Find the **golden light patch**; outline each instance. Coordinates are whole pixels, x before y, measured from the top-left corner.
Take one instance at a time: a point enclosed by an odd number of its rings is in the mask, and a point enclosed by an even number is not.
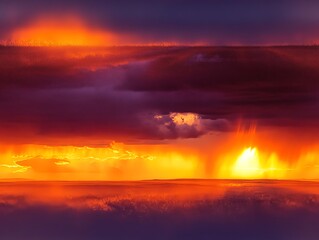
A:
[[[245,149],[242,153],[237,159],[232,169],[234,177],[235,176],[248,178],[261,176],[263,172],[258,153],[257,149],[249,147],[249,148]]]
[[[220,169],[220,178],[245,179],[281,179],[288,178],[290,173],[291,168],[288,165],[288,164],[278,158],[277,154],[273,152],[269,153],[260,152],[256,147],[248,147],[243,150],[239,155],[233,155],[225,157],[223,161],[219,167]]]
[[[200,118],[198,114],[190,113],[171,113],[170,116],[173,122],[177,125],[187,125],[191,126],[197,123],[199,123],[198,122]]]
[[[13,150],[9,151],[5,159],[0,159],[0,167],[4,177],[50,180],[130,180],[174,178],[195,178],[199,160],[196,155],[185,153],[176,149],[170,149],[163,150],[164,146],[158,149],[148,149],[148,146],[130,146],[120,143],[113,143],[108,146],[103,147],[71,146],[22,145]]]
[[[20,28],[14,31],[11,36],[11,41],[13,45],[28,46],[107,46],[114,45],[115,38],[114,34],[99,30],[93,28],[87,25],[81,20],[75,17],[66,17],[68,18],[56,19],[40,19],[26,26]]]

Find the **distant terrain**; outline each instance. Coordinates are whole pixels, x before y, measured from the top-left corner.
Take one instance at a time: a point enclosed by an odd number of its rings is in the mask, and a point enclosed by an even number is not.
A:
[[[195,239],[230,239],[246,239],[315,240],[319,233],[318,225],[319,221],[319,182],[303,181],[247,180],[166,180],[107,182],[31,182],[0,182],[0,239],[26,240],[45,239],[117,239]]]

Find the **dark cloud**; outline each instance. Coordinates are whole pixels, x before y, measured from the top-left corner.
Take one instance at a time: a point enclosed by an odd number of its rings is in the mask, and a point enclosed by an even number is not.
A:
[[[147,48],[75,48],[67,49],[29,48],[1,48],[1,59],[7,63],[1,66],[0,98],[1,124],[0,130],[6,141],[22,139],[32,142],[42,138],[59,137],[65,138],[88,137],[110,140],[165,139],[197,137],[212,131],[229,131],[235,128],[235,123],[240,119],[247,123],[254,121],[260,126],[266,125],[277,126],[301,126],[316,129],[319,117],[318,112],[319,72],[317,66],[318,49],[314,47],[294,48],[170,48],[145,47]],[[194,114],[200,118],[194,125],[177,125],[171,118],[171,113]],[[161,114],[161,120],[154,117]]]
[[[119,88],[123,89],[144,92],[149,92],[157,105],[161,104],[162,107],[168,106],[175,111],[192,111],[213,117],[230,118],[241,116],[253,119],[263,120],[268,118],[277,119],[283,118],[287,120],[311,120],[319,118],[317,113],[319,85],[317,80],[319,76],[317,54],[317,48],[295,48],[190,48],[174,55],[168,55],[149,62],[138,71],[134,69],[128,71],[128,76]],[[174,105],[169,105],[169,102],[174,102]],[[163,95],[167,96],[161,99]]]
[[[238,90],[238,95],[247,91],[255,92],[257,96],[261,93],[278,95],[293,94],[298,90],[304,93],[313,89],[313,86],[318,87],[317,80],[319,74],[317,68],[317,48],[200,48],[189,48],[145,63],[145,67],[141,67],[139,71],[135,71],[135,65],[132,70],[128,72],[129,76],[123,87],[127,89],[141,91],[164,91],[185,90],[189,89],[193,90],[222,91],[228,91],[232,93]]]

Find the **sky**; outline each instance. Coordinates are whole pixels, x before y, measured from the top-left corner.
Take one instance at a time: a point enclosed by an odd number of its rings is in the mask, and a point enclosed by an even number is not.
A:
[[[180,47],[115,47],[111,48],[77,47],[14,48],[1,47],[1,61],[7,64],[1,65],[0,117],[1,169],[3,178],[108,180],[172,178],[318,178],[318,124],[319,120],[318,49],[300,47],[260,48]]]
[[[317,44],[319,35],[317,30],[319,25],[319,18],[317,13],[318,5],[317,1],[304,1],[248,0],[240,1],[230,0],[222,1],[218,0],[210,1],[172,0],[156,1],[152,0],[122,1],[115,0],[107,1],[66,1],[58,0],[53,2],[36,0],[24,1],[20,0],[3,0],[0,4],[0,32],[1,40],[7,42],[22,43],[21,39],[16,36],[15,31],[36,26],[40,22],[59,22],[60,26],[67,26],[70,18],[76,19],[92,31],[92,29],[113,34],[117,37],[111,41],[110,45],[151,44],[157,44],[164,43],[168,44],[207,45],[258,45]]]
[[[19,178],[53,180],[129,180],[163,178],[270,178],[309,179],[318,178],[319,167],[319,117],[318,50],[316,46],[318,36],[319,18],[316,11],[318,3],[309,1],[161,1],[36,1],[4,1],[0,2],[0,102],[0,178]]]
[[[0,239],[211,239],[250,239],[311,240],[318,239],[319,207],[319,29],[318,1],[286,0],[155,0],[0,0]]]

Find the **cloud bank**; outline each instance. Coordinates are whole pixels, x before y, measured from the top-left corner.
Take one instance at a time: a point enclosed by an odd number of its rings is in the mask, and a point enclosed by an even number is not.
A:
[[[1,124],[0,131],[7,142],[11,139],[15,141],[26,140],[30,143],[54,137],[65,138],[89,137],[110,140],[131,141],[141,139],[152,140],[183,138],[194,138],[212,132],[232,131],[236,129],[238,120],[248,125],[255,121],[260,126],[289,126],[315,130],[318,122],[319,115],[318,111],[319,73],[317,66],[317,49],[313,48],[155,48],[106,48],[102,49],[86,48],[62,48],[57,50],[45,48],[1,48],[1,60],[8,63],[0,67],[1,88],[0,93]],[[191,118],[192,125],[186,122],[187,118]]]

